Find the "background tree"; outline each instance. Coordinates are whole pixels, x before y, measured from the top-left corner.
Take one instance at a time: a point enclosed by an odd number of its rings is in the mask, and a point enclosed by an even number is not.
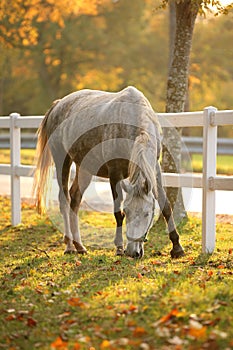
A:
[[[189,62],[192,44],[192,40],[195,22],[199,12],[202,13],[214,2],[207,0],[208,1],[198,0],[174,0],[175,6],[176,28],[172,57],[170,60],[167,83],[166,112],[169,113],[184,112],[186,96],[188,89],[189,67]],[[167,142],[163,144],[162,166],[164,172],[180,172],[181,156],[181,129],[176,129],[176,133],[173,128],[164,128],[164,140]],[[175,218],[178,220],[186,216],[181,189],[173,188],[167,188],[167,192],[174,211]],[[224,11],[219,1],[215,1],[215,5],[219,11]],[[168,1],[164,0],[162,5],[166,6]]]
[[[23,115],[44,114],[52,101],[80,88],[92,88],[116,91],[128,85],[134,85],[144,92],[151,102],[155,111],[165,112],[168,51],[168,12],[163,9],[155,10],[160,0],[134,0],[114,1],[110,0],[100,1],[91,1],[97,7],[74,11],[70,8],[61,13],[61,1],[54,3],[50,0],[38,0],[24,1],[9,2],[6,14],[2,17],[2,6],[0,10],[1,21],[0,26],[0,115],[6,115],[15,110]],[[232,99],[229,93],[232,89],[233,74],[232,69],[232,51],[229,46],[233,39],[232,18],[231,13],[230,16],[210,16],[206,19],[201,17],[196,21],[190,67],[190,106],[192,110],[202,109],[207,105],[215,105],[220,109],[232,109]],[[19,32],[14,28],[23,24],[25,16],[37,34],[35,42],[29,41],[23,41],[22,27]],[[224,128],[220,130],[220,136],[233,136],[233,130],[229,128]],[[193,135],[199,135],[201,130],[192,128],[189,132]],[[1,34],[4,30],[4,26],[9,29],[7,40]],[[31,4],[37,3],[38,9],[33,15]],[[11,12],[12,6],[20,6],[24,9],[18,8]],[[82,1],[83,7],[90,1]],[[6,2],[2,0],[1,5],[5,6]],[[64,4],[68,5],[68,0],[64,0]],[[8,23],[7,18],[13,23]],[[221,32],[221,40],[218,39]]]

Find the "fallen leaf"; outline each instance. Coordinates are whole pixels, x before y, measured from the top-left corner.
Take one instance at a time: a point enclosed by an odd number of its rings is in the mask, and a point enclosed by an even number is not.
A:
[[[191,327],[197,329],[201,329],[203,327],[201,323],[196,320],[192,319],[191,318],[189,322],[190,326]]]
[[[150,262],[152,263],[150,264],[155,265],[162,265],[162,262],[157,260],[154,260]]]
[[[189,332],[188,332],[190,336],[192,336],[196,338],[202,338],[206,336],[206,333],[207,327],[202,325],[201,323],[195,320],[191,320],[189,321],[190,325]]]
[[[130,329],[130,327],[134,327],[136,325],[136,321],[134,320],[128,320],[126,324],[128,328],[129,327]]]
[[[30,327],[35,327],[37,325],[37,321],[30,317],[27,319],[27,326]]]
[[[142,279],[143,277],[144,276],[140,273],[138,273],[137,276],[138,279]]]
[[[140,349],[143,350],[149,350],[150,348],[150,346],[146,343],[144,342],[140,344]]]
[[[11,308],[13,309],[9,309],[5,310],[9,313],[11,313],[15,312],[15,309]]]
[[[138,310],[137,306],[136,306],[132,304],[130,304],[129,309],[128,308],[129,312],[133,312]]]
[[[137,337],[141,337],[147,333],[145,329],[143,328],[145,327],[141,327],[139,326],[135,328],[133,332],[133,336]]]
[[[223,339],[227,339],[228,335],[227,333],[216,329],[217,330],[213,330],[212,333],[213,334],[214,334],[222,338]]]
[[[119,338],[117,342],[119,345],[124,346],[128,345],[129,341],[129,340],[130,339],[126,338],[122,337],[124,338]]]
[[[161,320],[157,321],[160,323],[165,323],[171,319],[171,318],[175,316],[175,317],[179,314],[179,310],[177,308],[173,308],[175,309],[172,309],[169,313],[159,319]]]
[[[69,305],[74,306],[79,306],[81,301],[80,302],[80,298],[76,297],[73,297],[67,300],[67,301]]]
[[[83,343],[89,343],[90,341],[90,337],[88,336],[83,336],[79,338],[79,341]]]
[[[11,314],[9,315],[4,319],[7,321],[11,321],[16,319],[16,315],[15,314]]]
[[[170,335],[170,331],[169,328],[165,327],[158,327],[158,329],[157,327],[155,331],[157,335],[157,336],[161,337],[165,337],[166,338],[170,337],[171,333]]]
[[[121,260],[118,260],[114,261],[114,264],[116,265],[121,264]]]
[[[65,312],[63,313],[59,315],[58,314],[58,318],[63,319],[61,318],[67,317],[72,313],[69,312]]]
[[[67,300],[68,304],[75,307],[79,307],[83,309],[88,308],[88,304],[85,303],[80,300],[80,298],[76,297],[71,297],[71,298]]]
[[[51,342],[51,348],[57,349],[66,350],[68,349],[67,344],[68,346],[68,342],[63,341],[61,337],[59,335],[52,344]]]
[[[225,266],[221,264],[216,267],[219,269],[224,269],[225,267]]]
[[[183,344],[183,340],[177,336],[175,336],[167,341],[169,342],[169,343],[173,345],[178,345],[178,346]]]
[[[100,345],[100,349],[108,349],[111,345],[110,341],[105,339],[105,341],[104,339]]]

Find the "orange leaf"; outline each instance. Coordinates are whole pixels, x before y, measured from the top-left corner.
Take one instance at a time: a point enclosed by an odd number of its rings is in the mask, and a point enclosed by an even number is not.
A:
[[[4,319],[7,321],[11,321],[16,319],[16,316],[13,314],[9,315]]]
[[[233,249],[231,248],[230,247],[228,253],[231,254],[232,254]]]
[[[150,263],[153,265],[160,265],[163,263],[161,261],[155,260]]]
[[[137,306],[136,306],[132,304],[130,304],[129,309],[130,312],[133,312],[137,310],[138,309]]]
[[[137,276],[138,279],[142,279],[143,277],[144,276],[140,273],[138,273]]]
[[[112,305],[108,305],[107,304],[106,309],[110,310],[114,308],[113,307]]]
[[[63,341],[61,337],[59,335],[56,340],[52,343],[51,342],[51,347],[55,349],[67,350],[68,349],[67,344],[68,346],[68,342]]]
[[[141,336],[145,335],[146,331],[143,327],[139,327],[139,326],[135,328],[133,332],[133,336],[137,337],[141,337]]]
[[[80,304],[80,298],[77,298],[73,297],[71,298],[67,301],[69,305],[74,306],[79,306]]]
[[[126,324],[127,324],[128,327],[133,327],[137,324],[136,323],[134,320],[128,320]]]
[[[212,276],[214,272],[211,270],[209,272],[208,270],[208,275],[211,276]]]
[[[179,310],[175,308],[173,309],[166,315],[162,317],[161,318],[159,321],[159,323],[164,323],[170,320],[173,316],[177,316],[179,314]]]
[[[73,297],[71,298],[67,301],[69,305],[74,306],[80,307],[80,308],[84,309],[88,307],[88,305],[80,300],[81,299],[77,297]]]
[[[216,268],[220,269],[224,269],[225,267],[225,266],[221,264]]]
[[[206,336],[206,328],[205,326],[198,329],[196,328],[190,328],[189,331],[189,335],[190,335],[196,338],[202,338]]]
[[[71,350],[77,350],[81,349],[81,345],[79,343],[75,343],[73,349]]]

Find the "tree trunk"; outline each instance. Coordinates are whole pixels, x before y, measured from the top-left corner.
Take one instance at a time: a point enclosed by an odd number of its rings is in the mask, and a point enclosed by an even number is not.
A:
[[[193,30],[196,18],[199,10],[200,2],[195,2],[190,0],[175,2],[176,12],[176,33],[172,58],[170,61],[167,85],[166,112],[169,113],[183,112],[184,110],[188,83],[189,67],[189,59],[191,50]],[[164,172],[179,172],[181,163],[181,129],[168,128],[164,128],[163,132],[164,136],[164,140],[162,156],[162,167]],[[167,194],[173,209],[176,221],[180,221],[183,217],[187,216],[184,206],[181,189],[177,188],[167,188]]]

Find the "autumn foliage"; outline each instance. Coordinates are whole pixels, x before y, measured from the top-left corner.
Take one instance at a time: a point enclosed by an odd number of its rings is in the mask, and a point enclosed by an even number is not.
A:
[[[51,22],[58,25],[58,29],[65,27],[65,19],[70,16],[91,15],[96,15],[98,12],[98,0],[50,0],[46,1],[40,0],[23,0],[13,1],[1,0],[0,19],[1,24],[0,29],[0,40],[5,43],[11,46],[14,45],[21,44],[25,46],[36,45],[39,40],[39,24],[43,22]]]

